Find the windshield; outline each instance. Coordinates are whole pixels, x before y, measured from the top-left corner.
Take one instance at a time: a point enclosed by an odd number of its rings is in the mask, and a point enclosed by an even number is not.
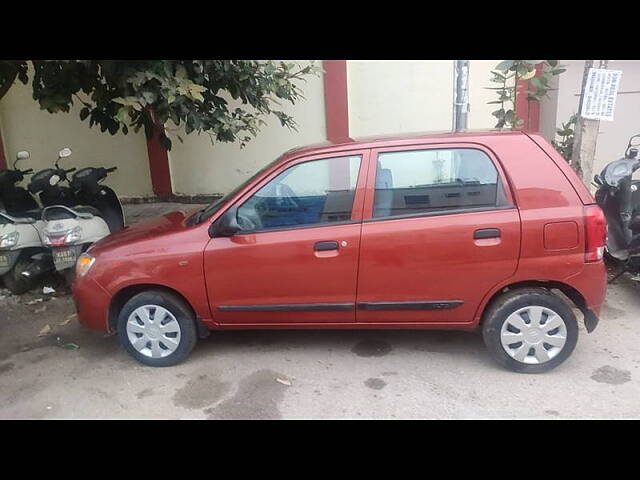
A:
[[[225,195],[198,212],[192,217],[195,224],[198,224],[206,220],[216,213],[226,202],[226,201],[248,185],[261,175],[265,171],[267,170],[280,160],[279,156],[277,159],[269,163],[248,179],[230,192]]]

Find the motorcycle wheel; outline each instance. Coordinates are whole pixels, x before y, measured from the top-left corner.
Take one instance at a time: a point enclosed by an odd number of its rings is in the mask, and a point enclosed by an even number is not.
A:
[[[2,277],[5,286],[13,295],[20,295],[36,287],[36,280],[20,274],[29,264],[28,259],[19,259],[16,263],[13,269]]]

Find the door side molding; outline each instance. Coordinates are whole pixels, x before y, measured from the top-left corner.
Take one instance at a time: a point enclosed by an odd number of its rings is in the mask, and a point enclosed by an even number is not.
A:
[[[391,302],[359,302],[357,305],[358,309],[371,311],[390,310],[449,310],[457,307],[463,304],[464,302],[460,300],[453,300],[451,301],[413,301]]]
[[[220,311],[229,312],[274,312],[297,311],[346,311],[355,309],[355,303],[314,303],[312,304],[278,304],[256,305],[221,305],[216,308]]]

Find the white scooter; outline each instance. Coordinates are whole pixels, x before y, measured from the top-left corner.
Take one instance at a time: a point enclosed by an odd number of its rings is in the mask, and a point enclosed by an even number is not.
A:
[[[69,283],[73,281],[74,269],[77,258],[94,243],[108,235],[124,227],[124,215],[122,206],[115,192],[107,186],[99,184],[109,173],[115,171],[117,166],[109,169],[89,167],[76,171],[71,180],[70,196],[67,191],[64,204],[47,206],[42,213],[42,219],[45,223],[43,243],[51,249],[56,270],[64,275]],[[51,169],[50,176],[45,183],[56,188],[61,179],[60,170],[56,161],[56,169]],[[71,155],[70,149],[63,149],[58,160]],[[71,196],[77,205],[69,206]],[[60,192],[67,188],[59,186]],[[38,185],[31,190],[38,189]]]
[[[0,210],[0,275],[6,288],[14,294],[22,294],[35,286],[35,281],[40,274],[52,270],[50,253],[43,251],[43,236],[44,222],[28,217],[14,217]]]
[[[32,172],[32,169],[20,170],[16,168],[18,162],[29,158],[29,152],[23,151],[18,153],[12,170],[5,170],[0,172],[0,275],[6,288],[15,294],[21,294],[33,288],[36,280],[39,275],[54,268],[51,259],[51,255],[43,246],[43,236],[44,222],[40,220],[41,212],[36,201],[24,188],[16,185],[24,179],[24,175]]]

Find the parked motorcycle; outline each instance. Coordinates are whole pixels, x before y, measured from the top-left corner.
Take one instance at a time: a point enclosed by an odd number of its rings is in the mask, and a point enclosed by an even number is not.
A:
[[[43,232],[44,224],[41,219],[41,212],[35,198],[31,196],[27,190],[17,184],[23,180],[26,174],[30,174],[33,170],[19,170],[17,166],[18,162],[29,158],[29,152],[23,151],[18,153],[12,170],[5,170],[0,172],[0,275],[6,288],[15,294],[21,294],[33,288],[38,277],[43,273],[54,269],[51,255],[43,245]]]
[[[31,194],[37,195],[43,207],[55,205],[65,205],[70,207],[76,205],[78,202],[77,198],[69,185],[65,185],[64,182],[68,182],[67,174],[76,171],[76,168],[65,169],[60,167],[59,163],[62,159],[70,156],[72,152],[70,148],[65,148],[59,151],[58,157],[55,163],[55,168],[48,168],[40,171],[33,175],[29,184],[28,189]]]
[[[640,160],[638,156],[638,147],[640,147],[640,134],[631,137],[629,141],[623,158],[613,161],[606,165],[600,174],[594,176],[594,182],[597,188],[595,198],[605,214],[608,225],[608,235],[605,253],[608,258],[621,266],[621,270],[611,281],[626,272],[636,275],[640,275],[640,180],[632,180],[633,173],[640,168]]]
[[[9,169],[0,171],[0,209],[11,215],[20,215],[27,211],[33,211],[38,210],[39,206],[35,198],[23,187],[17,185],[24,180],[25,176],[32,173],[34,169],[21,170],[17,168],[18,162],[31,158],[28,151],[19,151],[13,165],[13,169]]]
[[[41,183],[33,187],[34,191],[39,188],[43,194],[47,184],[54,187],[49,189],[44,199],[41,194],[41,199],[47,205],[42,214],[42,219],[45,223],[43,243],[51,248],[55,269],[64,275],[69,283],[72,281],[77,258],[95,242],[108,235],[123,228],[125,223],[123,208],[115,192],[110,188],[99,183],[118,168],[88,167],[75,172],[67,187],[60,183],[67,179],[65,174],[76,169],[68,170],[60,169],[56,163],[56,169],[50,169],[45,179],[38,179]],[[67,157],[72,153],[67,148],[68,152]]]

